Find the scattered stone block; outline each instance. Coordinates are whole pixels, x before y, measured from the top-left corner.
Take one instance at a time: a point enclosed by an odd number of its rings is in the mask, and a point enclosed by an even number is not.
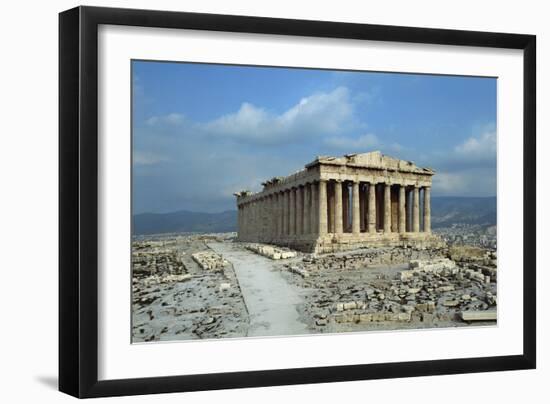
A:
[[[317,319],[316,321],[316,325],[319,326],[326,326],[327,324],[327,320],[325,319]]]
[[[361,323],[365,323],[373,321],[372,320],[372,314],[370,313],[359,314],[359,320]]]
[[[297,253],[295,251],[285,250],[281,248],[269,245],[253,243],[246,245],[246,248],[261,255],[269,258],[274,260],[285,259],[296,257]]]
[[[404,312],[402,313],[398,313],[397,316],[397,320],[403,322],[407,322],[411,320],[411,313],[409,312]]]
[[[432,313],[422,313],[422,322],[431,323],[433,322],[434,316]]]
[[[465,311],[461,312],[461,317],[463,321],[497,321],[497,314],[496,310],[486,310],[484,311]]]

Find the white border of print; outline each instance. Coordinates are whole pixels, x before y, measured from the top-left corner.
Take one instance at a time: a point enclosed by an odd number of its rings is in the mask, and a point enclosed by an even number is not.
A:
[[[523,197],[523,174],[516,163],[523,154],[523,51],[481,48],[313,38],[116,26],[100,26],[98,37],[99,178],[98,359],[98,378],[102,380],[239,371],[478,357],[522,354],[523,350],[523,271]],[[486,76],[498,77],[498,216],[499,282],[498,327],[483,327],[282,337],[274,337],[144,344],[130,344],[130,187],[131,183],[130,112],[130,59],[142,59],[324,68]]]

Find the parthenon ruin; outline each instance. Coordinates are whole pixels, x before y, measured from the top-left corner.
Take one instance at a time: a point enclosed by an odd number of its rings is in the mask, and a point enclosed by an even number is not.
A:
[[[318,157],[299,171],[286,177],[275,177],[263,183],[263,190],[257,193],[243,191],[236,193],[238,210],[238,241],[269,243],[308,252],[332,252],[372,246],[435,246],[443,243],[439,237],[431,233],[430,198],[433,170],[416,166],[413,162],[396,159],[376,152],[346,155],[342,157]]]

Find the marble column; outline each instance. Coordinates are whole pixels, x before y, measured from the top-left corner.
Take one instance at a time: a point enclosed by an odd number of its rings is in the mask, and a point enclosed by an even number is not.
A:
[[[349,186],[347,182],[342,182],[342,203],[343,211],[342,216],[343,228],[343,232],[347,232],[351,231],[351,223],[349,222],[350,216],[349,208],[350,202],[350,197]]]
[[[277,219],[276,213],[277,207],[276,194],[271,194],[270,196],[269,194],[270,205],[269,220],[270,232],[269,230],[270,238],[271,240],[276,239],[275,238],[277,234],[277,222],[276,217]]]
[[[367,188],[365,184],[361,184],[359,185],[360,205],[360,232],[365,232],[368,230],[367,215],[367,204],[368,196],[366,192]]]
[[[288,232],[288,214],[289,200],[288,202],[289,197],[288,190],[283,190],[282,193],[282,234],[284,239],[287,236]]]
[[[284,233],[284,224],[283,226],[284,220],[284,193],[278,192],[278,238],[282,238],[282,237]]]
[[[303,234],[310,234],[311,232],[310,228],[311,210],[311,184],[305,184],[303,189],[304,191],[304,197],[303,220]]]
[[[419,199],[419,187],[415,185],[413,192],[413,232],[419,232],[420,230]]]
[[[278,240],[282,238],[283,232],[283,207],[284,207],[283,203],[284,197],[283,193],[279,191],[278,193],[277,191],[277,238]]]
[[[292,236],[296,234],[296,191],[295,187],[290,189],[289,206],[289,236],[290,234]]]
[[[352,195],[352,232],[355,234],[359,234],[361,229],[360,228],[360,209],[359,186],[359,182],[355,181],[353,182]]]
[[[376,218],[377,214],[376,209],[376,183],[370,183],[368,187],[368,207],[367,205],[368,213],[368,233],[376,233]]]
[[[311,201],[310,224],[310,234],[317,234],[319,230],[319,215],[318,211],[319,207],[319,198],[317,184],[312,182],[310,185]]]
[[[431,231],[431,203],[430,198],[431,200],[430,194],[431,188],[429,187],[424,187],[424,204],[423,202],[424,208],[424,232],[430,233]]]
[[[295,230],[297,235],[301,235],[303,231],[303,189],[300,185],[296,189],[296,228]]]
[[[390,184],[385,183],[387,184],[384,184],[384,223],[383,221],[384,228],[384,232],[386,233],[390,233],[391,231],[391,188]]]
[[[406,214],[405,201],[406,195],[405,190],[405,186],[401,185],[399,185],[399,204],[398,225],[398,229],[399,233],[405,233],[406,231]]]
[[[327,234],[328,230],[328,225],[327,202],[327,182],[324,180],[320,180],[319,184],[317,209],[318,216],[317,220],[318,226],[318,232],[320,236]]]
[[[342,181],[336,181],[335,184],[335,217],[334,221],[335,225],[335,233],[340,235],[343,231],[343,217],[342,194]]]

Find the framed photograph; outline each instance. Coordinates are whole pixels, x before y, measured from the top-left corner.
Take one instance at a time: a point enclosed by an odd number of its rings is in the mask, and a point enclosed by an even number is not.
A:
[[[536,38],[528,35],[144,10],[79,7],[59,14],[60,144],[59,390],[79,398],[524,369],[536,368],[535,283],[535,162]]]

